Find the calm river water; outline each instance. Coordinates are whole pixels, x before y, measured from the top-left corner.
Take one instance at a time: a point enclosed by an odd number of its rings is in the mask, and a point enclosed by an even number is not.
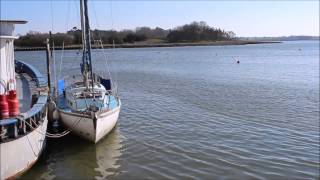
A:
[[[298,42],[285,42],[277,44],[267,44],[236,46],[149,48],[105,50],[113,78],[117,80],[123,105],[118,125],[111,134],[95,145],[70,135],[60,139],[49,139],[44,154],[32,169],[25,174],[21,179],[229,179],[319,179],[319,41],[300,41]],[[64,51],[61,76],[66,77],[74,72],[79,72],[80,57],[76,50]],[[36,52],[16,52],[16,59],[23,60],[37,67],[45,73],[45,51]],[[106,64],[102,50],[93,50],[95,69],[106,72]],[[59,68],[61,51],[56,51],[56,64]],[[240,64],[235,63],[238,59]]]

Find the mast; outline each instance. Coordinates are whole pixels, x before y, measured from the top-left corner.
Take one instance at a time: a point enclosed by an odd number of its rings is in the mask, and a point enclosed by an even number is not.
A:
[[[94,81],[92,67],[91,52],[91,48],[90,29],[88,13],[87,0],[80,0],[80,9],[81,25],[82,35],[83,55],[82,60],[81,69],[83,76],[83,80],[87,90],[89,90],[89,81],[88,83],[89,71],[90,71],[91,80],[92,90],[93,92],[94,85]]]

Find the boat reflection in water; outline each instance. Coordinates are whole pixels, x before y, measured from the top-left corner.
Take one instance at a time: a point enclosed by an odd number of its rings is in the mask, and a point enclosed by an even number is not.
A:
[[[120,135],[119,129],[116,127],[111,133],[94,146],[88,141],[79,138],[74,135],[68,135],[63,138],[57,139],[50,139],[43,157],[35,167],[21,178],[26,179],[37,177],[41,179],[105,179],[117,175],[119,172],[120,165],[118,160],[120,159],[122,150],[122,142],[124,138]]]
[[[96,176],[96,179],[104,179],[109,176],[117,175],[119,173],[118,169],[120,168],[120,165],[118,161],[120,159],[122,147],[122,143],[123,137],[121,137],[118,129],[115,129],[108,137],[96,146],[96,162],[98,166],[95,170],[95,171],[100,173],[100,175]]]

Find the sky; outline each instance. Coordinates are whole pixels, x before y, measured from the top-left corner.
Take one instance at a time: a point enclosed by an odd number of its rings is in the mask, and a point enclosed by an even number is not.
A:
[[[295,35],[306,35],[319,36],[319,0],[294,0],[290,1],[282,0],[278,1],[274,0],[265,1],[253,0],[249,1],[235,0],[229,0],[225,1],[213,0],[198,1],[194,0],[175,0],[171,1],[167,0],[162,1],[160,0],[141,1],[137,0],[89,0],[89,12],[91,29],[113,29],[117,30],[128,29],[133,29],[137,27],[146,26],[154,28],[157,27],[168,29],[196,21],[205,21],[209,26],[216,27],[229,31],[235,32],[238,37],[284,36]],[[47,32],[50,30],[54,32],[65,32],[75,26],[80,27],[79,12],[79,0],[0,0],[0,19],[28,20],[28,24],[17,26],[16,33],[21,35],[31,31]]]

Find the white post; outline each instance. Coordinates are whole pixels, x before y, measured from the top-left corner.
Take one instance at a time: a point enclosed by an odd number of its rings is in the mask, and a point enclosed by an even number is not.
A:
[[[16,88],[15,72],[14,51],[14,41],[17,37],[13,35],[15,24],[24,24],[27,22],[25,21],[14,21],[0,20],[0,85],[0,94],[4,94],[6,90],[11,90]]]

